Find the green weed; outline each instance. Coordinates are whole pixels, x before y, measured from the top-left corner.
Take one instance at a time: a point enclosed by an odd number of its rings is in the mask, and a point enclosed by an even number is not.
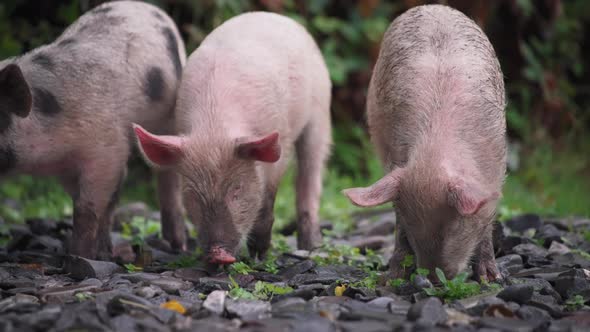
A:
[[[427,295],[439,297],[447,301],[469,297],[480,293],[480,285],[474,282],[467,282],[468,274],[464,271],[451,280],[447,280],[442,270],[436,267],[435,272],[442,284],[442,287],[436,287],[424,289]]]
[[[126,269],[128,273],[140,272],[143,271],[143,268],[130,263],[129,264],[125,264],[124,266]]]
[[[585,305],[585,301],[582,295],[575,295],[567,300],[566,303],[566,307],[568,311],[576,311],[584,307]]]

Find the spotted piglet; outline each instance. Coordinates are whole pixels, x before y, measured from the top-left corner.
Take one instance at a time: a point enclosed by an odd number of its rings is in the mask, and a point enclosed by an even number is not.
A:
[[[190,218],[196,224],[200,241],[211,263],[226,264],[234,262],[242,240],[246,240],[251,256],[262,258],[270,245],[274,201],[277,188],[292,154],[296,151],[298,172],[296,180],[298,231],[298,248],[310,249],[320,243],[321,237],[318,220],[318,213],[322,182],[322,173],[331,142],[330,106],[331,84],[326,66],[315,42],[303,27],[291,19],[272,13],[255,12],[240,15],[229,20],[213,31],[190,57],[184,72],[176,103],[177,128],[182,136],[154,135],[138,125],[135,129],[140,145],[147,160],[156,166],[173,170],[183,176],[184,203]]]
[[[184,45],[172,20],[161,10],[151,5],[133,1],[118,1],[99,6],[80,17],[54,42],[23,55],[0,62],[0,177],[20,173],[44,176],[56,176],[74,200],[74,227],[70,247],[71,253],[90,258],[108,258],[111,254],[110,221],[119,188],[126,172],[126,164],[133,144],[131,124],[138,123],[160,134],[172,134],[174,129],[174,108],[177,90],[186,56]],[[177,249],[185,244],[179,181],[174,173],[162,171],[158,180],[164,236]]]
[[[475,275],[491,280],[500,277],[495,262],[492,241],[493,222],[505,175],[506,149],[505,93],[502,72],[493,48],[485,34],[473,21],[457,10],[442,5],[426,5],[410,9],[395,20],[385,34],[371,80],[367,100],[367,115],[372,141],[388,174],[369,187],[349,189],[344,192],[354,204],[361,206],[373,206],[394,202],[398,220],[395,252],[389,264],[394,277],[407,277],[411,271],[400,266],[407,255],[415,256],[417,266],[433,271],[438,267],[449,277],[453,277],[473,262]]]

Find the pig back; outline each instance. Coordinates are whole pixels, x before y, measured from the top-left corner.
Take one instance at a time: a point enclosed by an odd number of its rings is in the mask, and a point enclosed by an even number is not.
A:
[[[494,50],[486,36],[475,23],[457,10],[442,5],[428,5],[413,8],[400,16],[391,24],[384,36],[378,60],[375,66],[368,93],[367,115],[371,136],[385,168],[389,171],[396,166],[404,166],[415,152],[417,146],[425,144],[437,145],[453,154],[457,144],[464,146],[484,174],[494,182],[502,180],[505,169],[505,97],[503,77]]]
[[[95,127],[127,127],[132,122],[138,122],[151,129],[157,128],[167,118],[172,116],[176,91],[185,59],[184,45],[172,20],[162,11],[156,7],[145,3],[132,1],[120,1],[103,4],[86,13],[75,22],[53,43],[35,50],[23,57],[23,70],[29,81],[53,94],[63,113],[54,117],[70,121],[54,121],[53,128],[74,123],[81,124],[92,122]]]
[[[313,39],[301,25],[286,17],[271,13],[253,12],[234,17],[213,31],[189,58],[184,72],[177,103],[178,125],[182,132],[198,132],[208,136],[220,133],[234,137],[265,134],[275,130],[280,132],[282,142],[288,145],[300,134],[304,126],[322,111],[330,109],[316,104],[329,104],[331,85],[328,72],[320,52]],[[330,115],[326,112],[318,116]]]

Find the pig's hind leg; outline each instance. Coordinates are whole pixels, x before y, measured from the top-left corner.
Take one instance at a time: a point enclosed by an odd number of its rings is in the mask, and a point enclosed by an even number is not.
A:
[[[328,157],[331,143],[331,130],[329,112],[322,112],[326,115],[321,118],[316,119],[308,124],[301,135],[296,142],[297,164],[296,187],[297,231],[297,244],[299,249],[311,250],[321,244],[322,237],[319,225],[319,207],[322,189],[322,175],[325,163]]]

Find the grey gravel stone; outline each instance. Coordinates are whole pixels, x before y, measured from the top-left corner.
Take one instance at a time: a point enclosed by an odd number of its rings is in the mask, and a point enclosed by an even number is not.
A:
[[[216,290],[209,294],[203,304],[203,307],[213,313],[220,315],[223,313],[225,304],[226,296],[226,291]]]
[[[505,288],[499,293],[498,292],[497,297],[505,301],[512,301],[521,304],[527,303],[533,296],[534,288],[533,286],[525,284],[520,284],[516,285],[512,285]]]
[[[447,314],[445,310],[442,305],[442,302],[437,298],[432,297],[423,300],[412,305],[409,310],[407,316],[410,321],[420,322],[429,325],[434,325],[445,322],[447,318]]]

